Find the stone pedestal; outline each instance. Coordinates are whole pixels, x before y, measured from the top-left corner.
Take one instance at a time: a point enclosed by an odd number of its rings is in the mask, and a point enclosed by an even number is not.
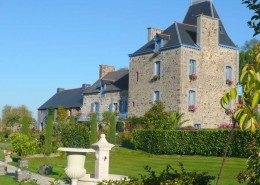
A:
[[[105,134],[102,134],[100,140],[96,143],[92,145],[92,147],[96,152],[95,170],[95,178],[103,180],[108,179],[109,173],[109,152],[114,146],[114,145],[107,142]]]
[[[92,149],[88,149],[72,148],[60,148],[57,150],[62,151],[67,153],[67,167],[65,168],[65,172],[67,176],[71,179],[72,182],[71,185],[77,185],[79,179],[85,176],[86,172],[85,167],[84,169],[86,155],[87,153],[96,152]]]

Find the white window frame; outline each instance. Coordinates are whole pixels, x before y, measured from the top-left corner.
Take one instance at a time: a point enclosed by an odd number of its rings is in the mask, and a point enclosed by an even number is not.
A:
[[[189,75],[197,74],[197,61],[193,59],[190,59],[189,62]]]
[[[195,90],[191,89],[188,91],[188,104],[189,106],[196,105],[197,101],[196,98],[197,100],[197,92]],[[193,98],[195,99],[191,100],[191,94],[194,93],[194,97]]]
[[[232,66],[228,65],[226,65],[225,68],[225,81],[229,80],[233,81],[233,70]]]
[[[161,76],[161,71],[162,73],[161,66],[161,61],[156,61],[154,64],[154,75],[157,76]],[[159,70],[158,68],[159,66]]]

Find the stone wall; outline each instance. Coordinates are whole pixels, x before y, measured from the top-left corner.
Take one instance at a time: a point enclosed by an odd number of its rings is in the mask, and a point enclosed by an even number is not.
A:
[[[101,103],[100,104],[100,113],[102,113],[106,111],[109,111],[109,105],[112,103],[118,103],[119,106],[119,101],[124,99],[127,100],[128,98],[128,91],[124,91],[120,92],[109,92],[105,93],[105,95],[101,97],[100,93],[88,95],[84,95],[83,104],[83,106],[81,110],[81,113],[85,115],[89,115],[91,112],[91,104],[95,102]]]
[[[129,102],[129,116],[142,116],[153,106],[153,93],[157,90],[161,92],[161,99],[165,104],[167,110],[179,110],[185,114],[185,119],[190,120],[185,125],[195,126],[193,124],[201,124],[203,128],[216,128],[218,124],[230,121],[220,104],[220,99],[224,92],[228,90],[230,86],[226,84],[225,75],[225,70],[226,66],[231,66],[233,71],[233,85],[238,81],[238,66],[239,56],[237,50],[219,46],[219,23],[218,19],[213,18],[201,15],[198,19],[198,29],[197,42],[201,49],[196,49],[184,47],[161,52],[159,55],[149,54],[130,58]],[[190,89],[196,91],[196,104],[197,108],[195,112],[188,111],[188,93]],[[189,61],[192,59],[196,60],[197,66],[197,78],[194,82],[189,79]],[[154,74],[154,63],[160,60],[162,66],[160,79],[154,82],[150,82]]]
[[[161,91],[161,99],[165,104],[166,110],[178,110],[180,101],[180,69],[181,49],[175,49],[162,52],[158,55],[152,54],[134,57],[130,59],[129,89],[129,104],[128,108],[130,116],[140,116],[146,113],[152,106],[154,102],[154,91]],[[161,61],[161,76],[159,80],[153,82],[151,81],[154,76],[154,66],[156,61]],[[136,76],[138,72],[138,77]]]

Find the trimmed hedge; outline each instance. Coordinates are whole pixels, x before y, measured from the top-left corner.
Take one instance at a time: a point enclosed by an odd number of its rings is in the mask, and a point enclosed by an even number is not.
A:
[[[61,133],[61,141],[64,147],[75,148],[89,148],[90,146],[90,133],[89,129],[86,125],[82,124],[70,124],[63,126]]]
[[[213,130],[191,131],[181,131],[147,130],[135,130],[133,133],[133,140],[135,147],[144,151],[155,154],[165,154],[169,155],[173,154],[184,155],[191,155],[214,156],[223,156],[225,148],[230,136],[231,130]],[[257,147],[260,147],[260,131],[254,134],[250,132],[246,132],[238,130],[235,130],[233,140],[228,148],[228,156],[237,157],[249,157],[252,153],[252,145],[255,140]]]

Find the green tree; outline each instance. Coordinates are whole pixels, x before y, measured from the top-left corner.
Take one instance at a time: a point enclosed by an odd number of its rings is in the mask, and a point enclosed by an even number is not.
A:
[[[246,64],[251,64],[254,60],[250,54],[251,50],[255,47],[254,46],[260,43],[260,41],[254,38],[249,41],[246,41],[244,45],[244,46],[241,47],[241,50],[239,54],[239,74],[243,73],[242,72],[243,67],[244,68]]]
[[[23,117],[26,117],[31,120],[29,121],[32,123],[34,120],[32,116],[31,110],[30,112],[27,107],[23,105],[21,106],[15,107],[9,106],[11,105],[7,105],[3,108],[2,113],[2,122],[7,126],[13,126],[15,124],[21,124],[22,122]]]
[[[108,132],[108,140],[110,143],[115,144],[116,142],[116,127],[117,119],[116,114],[111,112],[110,120],[110,124]]]
[[[65,123],[67,116],[67,110],[62,106],[58,106],[57,115],[57,119],[59,123]]]
[[[21,133],[28,136],[29,138],[30,136],[30,126],[32,121],[30,117],[26,115],[24,116],[23,116],[21,121],[22,125],[21,129]]]
[[[160,129],[162,130],[175,129],[179,127],[185,122],[188,120],[182,120],[184,115],[185,114],[183,114],[179,112],[166,111],[164,106],[163,102],[157,101],[153,106],[143,117],[142,120],[143,127],[146,129]]]
[[[44,143],[44,153],[47,155],[51,154],[52,150],[52,140],[54,125],[54,110],[52,107],[50,110],[49,108],[49,112],[48,115],[45,129],[44,134],[45,138]]]
[[[252,17],[250,21],[248,21],[248,23],[249,27],[254,29],[254,36],[258,35],[260,32],[260,5],[259,0],[242,0],[242,3],[247,5],[247,6],[250,10],[254,11],[254,15]]]
[[[238,97],[236,87],[232,88],[230,91],[225,93],[221,100],[221,104],[224,109],[229,109],[230,102],[235,102],[239,98],[240,98],[240,106],[233,110],[233,115],[234,119],[238,121],[242,130],[252,130],[254,133],[259,123],[259,113],[257,109],[260,99],[260,43],[256,44],[250,52],[250,55],[253,59],[251,63],[245,65],[243,69],[242,68],[242,73],[240,77],[240,82],[243,86],[243,96],[241,97]]]
[[[97,135],[97,130],[98,124],[97,115],[95,112],[91,117],[91,126],[90,130],[91,128],[90,133],[90,144],[92,144],[96,143],[98,138]]]

